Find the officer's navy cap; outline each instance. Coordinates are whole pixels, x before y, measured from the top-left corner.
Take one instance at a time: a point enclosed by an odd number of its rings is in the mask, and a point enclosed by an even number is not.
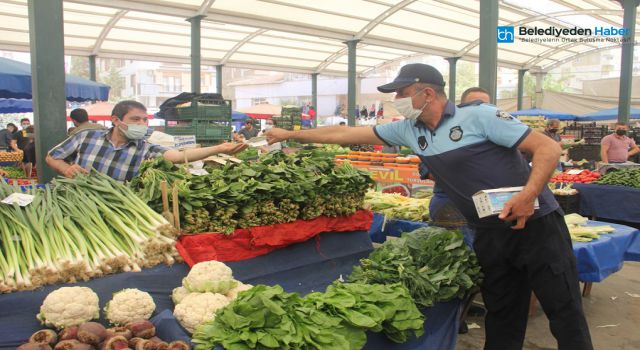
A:
[[[395,92],[397,90],[415,83],[422,83],[445,86],[445,83],[441,74],[437,69],[430,65],[418,63],[408,64],[402,67],[398,75],[393,82],[380,86],[377,88],[380,92],[385,93]]]

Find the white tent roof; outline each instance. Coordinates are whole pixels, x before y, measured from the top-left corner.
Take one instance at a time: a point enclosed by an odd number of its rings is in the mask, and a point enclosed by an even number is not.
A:
[[[65,49],[67,54],[181,63],[190,63],[190,23],[185,20],[198,15],[206,16],[202,22],[202,64],[311,73],[345,75],[347,71],[347,51],[345,41],[359,38],[356,70],[362,76],[390,62],[421,54],[431,54],[446,57],[457,56],[476,62],[478,58],[479,16],[479,0],[173,0],[64,0]],[[623,10],[618,2],[606,0],[506,0],[500,2],[499,25],[522,25],[544,27],[592,27],[597,25],[622,27]],[[558,43],[499,44],[498,58],[500,66],[546,70],[585,52],[620,46],[615,43]],[[27,0],[0,0],[0,49],[22,51],[29,51],[29,44]]]

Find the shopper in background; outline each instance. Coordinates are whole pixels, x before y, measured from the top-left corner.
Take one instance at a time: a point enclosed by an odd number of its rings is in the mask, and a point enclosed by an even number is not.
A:
[[[252,121],[249,120],[245,122],[245,126],[238,132],[240,135],[244,136],[245,139],[248,140],[258,135],[259,131],[257,128],[255,128]]]
[[[461,98],[461,106],[467,105],[473,103],[475,101],[479,101],[482,103],[491,103],[491,99],[488,91],[480,87],[472,87],[467,89],[462,93]]]
[[[34,126],[30,126],[25,130],[27,131],[26,135],[28,140],[27,144],[25,145],[23,159],[23,169],[25,178],[31,178],[32,176],[33,168],[36,164],[35,134]]]
[[[79,173],[86,173],[92,168],[120,181],[129,181],[136,175],[143,160],[150,159],[161,156],[174,163],[180,163],[200,160],[219,153],[233,154],[246,148],[247,144],[224,143],[216,146],[197,148],[181,151],[169,149],[163,146],[152,144],[147,141],[148,127],[148,117],[146,107],[137,101],[122,101],[114,106],[111,120],[114,126],[107,130],[87,130],[72,136],[50,150],[46,158],[47,164],[60,174],[70,178],[74,177]],[[73,163],[68,163],[64,160],[73,155]]]
[[[601,141],[601,159],[603,163],[622,163],[627,162],[628,158],[640,152],[640,148],[636,144],[634,140],[626,135],[629,128],[627,124],[623,123],[616,123],[614,134],[606,135]]]
[[[27,136],[27,129],[31,124],[29,118],[21,118],[20,123],[22,130],[15,131],[13,135],[13,139],[11,144],[11,148],[16,151],[20,150],[24,150],[25,146],[28,144],[29,140]]]
[[[268,142],[277,142],[291,139],[305,143],[354,144],[383,144],[408,146],[418,155],[476,232],[474,247],[484,274],[484,280],[481,289],[488,312],[485,323],[485,350],[521,349],[524,343],[531,292],[534,291],[550,321],[550,327],[560,350],[589,350],[593,349],[582,307],[582,301],[570,236],[561,211],[547,184],[562,151],[557,144],[540,133],[534,132],[512,116],[488,104],[474,104],[458,108],[446,98],[443,76],[434,67],[423,64],[409,64],[402,67],[394,82],[378,87],[382,93],[396,92],[394,106],[407,119],[373,127],[334,127],[297,131],[274,129],[267,131]],[[499,216],[479,218],[471,196],[480,190],[523,185],[523,190],[508,200]],[[529,167],[518,150],[526,151],[533,154],[533,168]],[[540,208],[534,209],[536,199]]]
[[[360,110],[360,115],[363,119],[367,117],[368,116],[368,112],[366,106],[363,106],[361,112]]]
[[[17,127],[16,125],[12,123],[8,123],[6,128],[1,130],[0,131],[0,151],[10,151],[11,149],[11,145],[13,137],[13,134],[17,131]]]
[[[106,129],[104,126],[94,123],[90,122],[88,114],[86,110],[81,108],[77,108],[70,112],[70,117],[75,127],[75,129],[69,132],[69,136],[73,135],[84,130],[99,129],[101,130]]]

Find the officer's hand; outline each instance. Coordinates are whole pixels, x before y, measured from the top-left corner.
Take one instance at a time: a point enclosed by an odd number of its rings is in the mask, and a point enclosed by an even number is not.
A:
[[[266,131],[265,135],[269,144],[273,144],[279,142],[288,140],[290,138],[290,134],[291,132],[287,130],[277,128],[273,128]]]
[[[79,173],[86,174],[89,172],[88,171],[77,164],[71,164],[71,165],[67,167],[64,171],[62,175],[68,178],[73,178]]]
[[[499,219],[506,221],[512,221],[516,220],[516,225],[512,226],[512,229],[524,229],[526,222],[526,220],[534,214],[534,207],[536,196],[523,191],[513,196],[510,200],[506,202],[501,213],[499,215]]]

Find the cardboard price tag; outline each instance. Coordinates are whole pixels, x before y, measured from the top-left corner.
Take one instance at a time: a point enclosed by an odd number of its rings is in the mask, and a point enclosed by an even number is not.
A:
[[[584,170],[580,169],[571,169],[573,170],[569,170],[568,169],[567,174],[572,175],[577,175],[581,174]]]
[[[24,207],[32,203],[35,197],[35,196],[27,194],[19,193],[13,193],[1,201],[2,203],[11,205],[15,203],[16,203],[20,206]]]

